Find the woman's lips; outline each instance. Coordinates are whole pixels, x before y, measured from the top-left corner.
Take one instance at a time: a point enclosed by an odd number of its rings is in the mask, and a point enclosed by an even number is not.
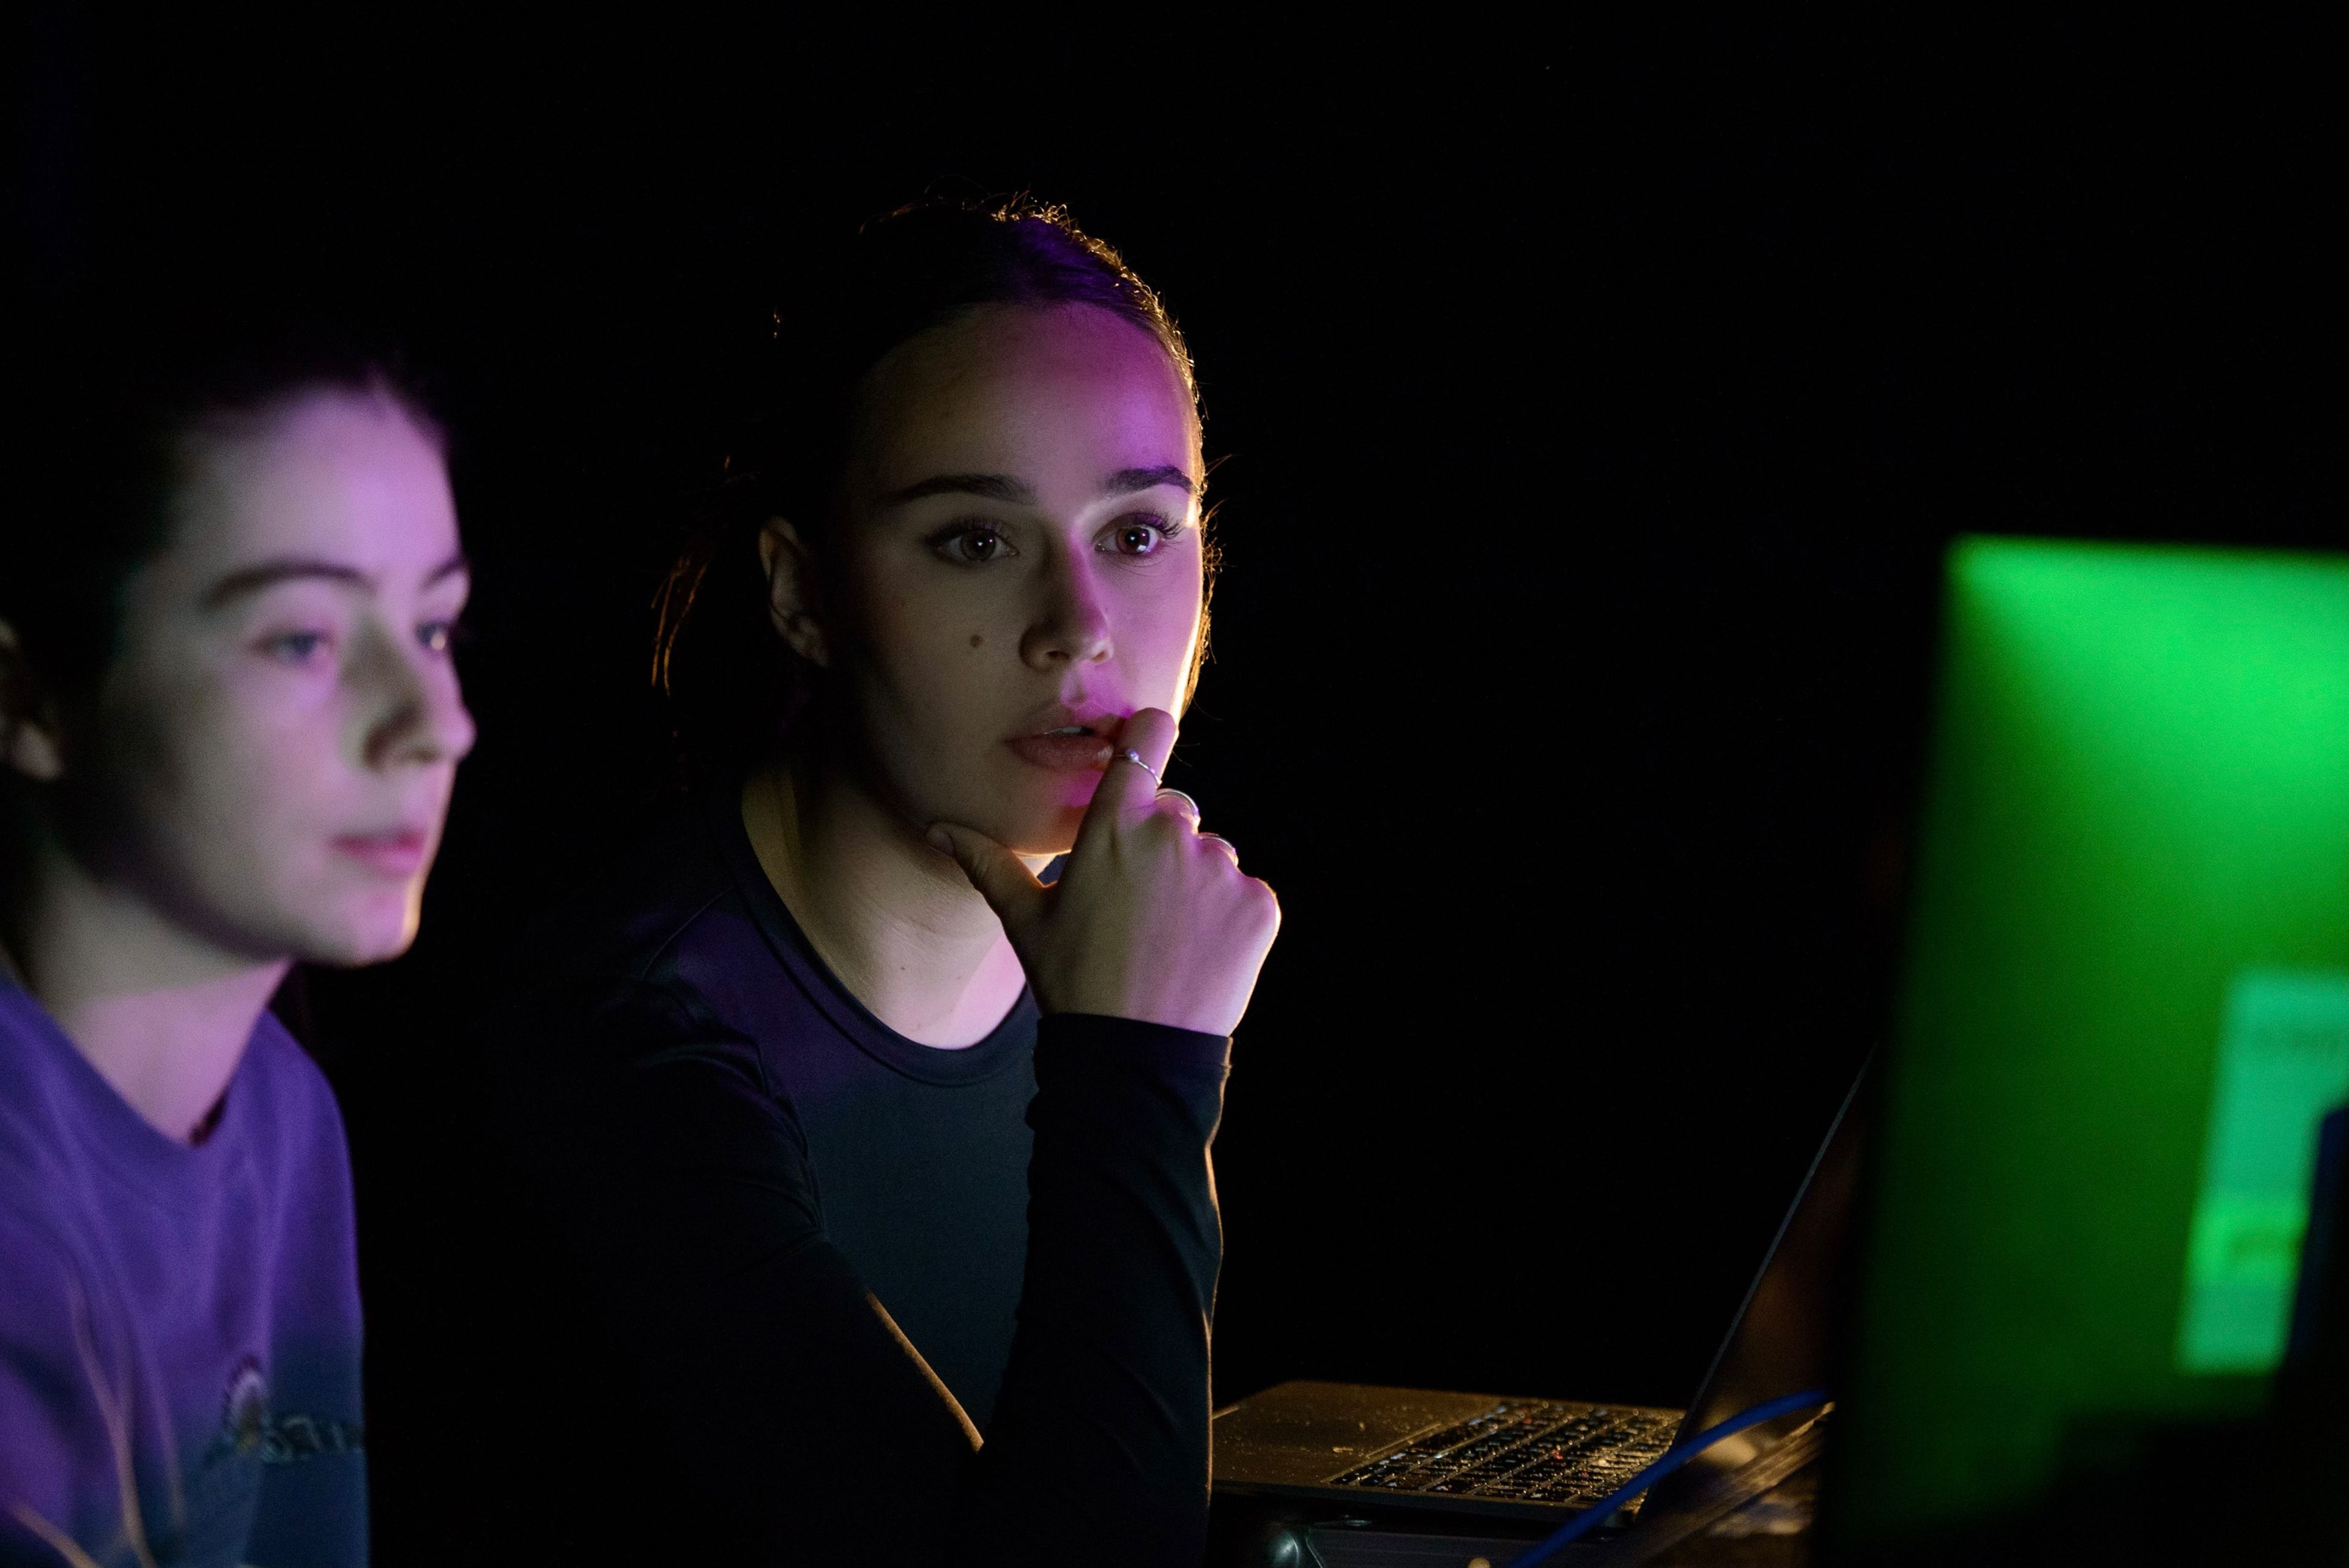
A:
[[[335,849],[380,875],[401,879],[413,877],[424,865],[429,848],[429,836],[420,830],[396,830],[385,833],[344,835],[332,840]]]
[[[1057,771],[1105,770],[1111,755],[1111,743],[1105,737],[1087,732],[1072,734],[1047,733],[1019,736],[1005,742],[1020,757],[1033,765]]]

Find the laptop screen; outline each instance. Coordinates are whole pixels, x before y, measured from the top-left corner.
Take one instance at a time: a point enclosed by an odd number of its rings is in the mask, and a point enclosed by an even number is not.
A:
[[[1872,1113],[1873,1070],[1866,1068],[1846,1096],[1735,1318],[1674,1438],[1678,1443],[1767,1400],[1830,1385],[1843,1257]],[[1713,1479],[1741,1467],[1812,1420],[1819,1412],[1805,1409],[1753,1428],[1712,1445],[1658,1484],[1648,1501],[1652,1510],[1692,1502]]]
[[[1836,1532],[1858,1544],[2024,1511],[2067,1480],[2120,1461],[2147,1428],[2256,1410],[2285,1346],[2319,1120],[2349,1092],[2349,560],[2210,549],[1976,538],[1957,544],[1949,562],[1940,694],[1900,1015],[1884,1083],[1853,1360],[1838,1419]]]

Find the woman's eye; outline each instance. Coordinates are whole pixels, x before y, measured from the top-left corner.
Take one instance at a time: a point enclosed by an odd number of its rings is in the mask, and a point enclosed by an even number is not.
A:
[[[1108,552],[1132,556],[1148,556],[1164,545],[1172,531],[1162,523],[1134,517],[1112,525],[1104,537],[1104,546]]]
[[[945,557],[958,564],[972,565],[985,564],[1016,554],[1007,539],[991,528],[981,526],[963,526],[953,531],[936,540],[936,546]]]
[[[326,632],[312,630],[297,630],[277,633],[263,639],[259,649],[265,657],[287,665],[305,667],[316,664],[330,646],[330,639]]]

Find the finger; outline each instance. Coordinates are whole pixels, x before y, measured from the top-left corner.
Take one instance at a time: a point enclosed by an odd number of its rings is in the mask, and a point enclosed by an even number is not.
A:
[[[1172,788],[1162,788],[1157,792],[1154,802],[1157,810],[1182,817],[1196,831],[1200,821],[1200,810],[1195,799],[1183,791]]]
[[[941,823],[932,825],[926,837],[933,846],[951,856],[1010,933],[1023,931],[1041,916],[1049,894],[1045,888],[1013,853],[986,836],[958,825]]]
[[[1162,774],[1176,736],[1176,722],[1164,710],[1143,708],[1128,716],[1117,739],[1108,768],[1087,813],[1088,823],[1097,815],[1138,815],[1149,809],[1159,787],[1158,774]],[[1130,749],[1141,758],[1140,766],[1122,755]]]
[[[1228,857],[1236,868],[1239,866],[1239,859],[1236,846],[1219,835],[1209,833],[1201,833],[1197,836],[1200,842],[1209,845]]]

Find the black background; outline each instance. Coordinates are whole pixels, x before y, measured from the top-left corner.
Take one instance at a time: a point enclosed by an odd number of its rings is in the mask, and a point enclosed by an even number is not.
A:
[[[645,33],[575,21],[526,38],[422,37],[395,17],[369,35],[168,37],[35,12],[23,203],[40,266],[133,251],[185,301],[207,280],[311,290],[398,321],[447,419],[478,587],[463,673],[483,739],[463,773],[419,947],[379,971],[310,978],[311,1036],[345,1100],[359,1183],[379,1554],[401,1562],[462,1536],[465,1499],[531,1424],[449,1375],[469,1308],[443,1244],[481,1179],[442,1135],[472,1079],[451,1023],[485,1000],[501,943],[562,878],[591,875],[659,797],[663,742],[647,682],[649,597],[767,311],[823,308],[779,293],[792,249],[929,188],[1036,191],[1122,247],[1174,307],[1200,362],[1224,549],[1211,663],[1173,775],[1281,894],[1288,923],[1241,1034],[1217,1161],[1228,1247],[1217,1328],[1218,1398],[1300,1376],[1677,1403],[1687,1399],[1842,1088],[1879,1031],[1897,953],[1903,846],[1926,713],[1938,550],[1967,529],[2326,545],[2344,542],[2333,480],[2340,167],[2302,38],[2114,32],[2064,19],[1901,34],[1681,19],[1632,34],[1478,28],[1285,37],[1173,13],[1049,37],[906,18],[867,36],[795,26]]]

